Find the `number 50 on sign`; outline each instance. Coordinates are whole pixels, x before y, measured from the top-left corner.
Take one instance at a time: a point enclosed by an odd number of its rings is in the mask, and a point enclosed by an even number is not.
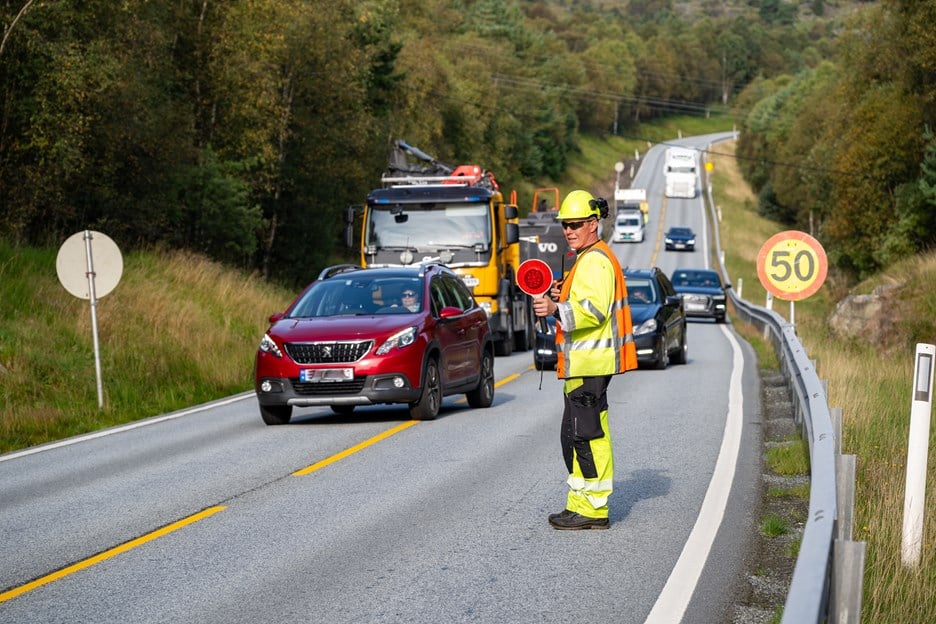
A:
[[[804,232],[791,230],[776,234],[766,241],[759,251],[757,263],[758,278],[765,289],[778,298],[789,301],[796,301],[804,299],[815,293],[822,285],[826,277],[828,266],[826,255],[821,245],[815,238]]]

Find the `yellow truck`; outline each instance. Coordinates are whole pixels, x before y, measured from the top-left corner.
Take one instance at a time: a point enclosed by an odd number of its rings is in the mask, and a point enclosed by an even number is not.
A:
[[[354,248],[354,226],[358,215],[362,216],[359,247],[361,265],[367,267],[408,265],[432,262],[444,263],[459,274],[478,302],[487,312],[497,355],[510,355],[514,350],[525,351],[533,348],[535,340],[535,319],[530,298],[517,288],[515,277],[520,261],[518,207],[506,202],[493,174],[477,165],[452,166],[439,161],[398,139],[392,146],[387,172],[382,176],[382,187],[369,191],[364,206],[350,206],[345,213],[345,242]],[[420,163],[412,163],[409,157],[415,157]]]

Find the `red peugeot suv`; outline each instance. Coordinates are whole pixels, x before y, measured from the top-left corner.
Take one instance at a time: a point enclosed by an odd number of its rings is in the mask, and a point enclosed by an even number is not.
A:
[[[494,397],[494,352],[487,316],[457,274],[440,263],[402,267],[370,268],[342,265],[326,269],[295,300],[285,312],[270,316],[271,326],[261,340],[255,360],[255,388],[263,421],[269,425],[288,424],[294,407],[329,406],[335,413],[350,414],[357,405],[408,403],[411,418],[422,420],[435,419],[444,396],[465,393],[470,407],[489,407]]]

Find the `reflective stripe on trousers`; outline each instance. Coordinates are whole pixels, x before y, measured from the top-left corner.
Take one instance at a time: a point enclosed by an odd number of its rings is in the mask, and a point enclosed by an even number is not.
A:
[[[566,509],[591,518],[608,518],[608,500],[613,488],[613,456],[608,417],[606,392],[611,376],[566,379],[564,386],[564,409],[561,434],[561,441],[564,459],[569,473],[567,482],[570,488],[567,497]]]

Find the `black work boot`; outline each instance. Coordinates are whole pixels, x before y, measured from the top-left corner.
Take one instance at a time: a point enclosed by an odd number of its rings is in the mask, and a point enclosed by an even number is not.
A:
[[[559,514],[555,514],[549,517],[549,521],[553,528],[561,530],[607,529],[611,526],[608,518],[593,518],[584,516],[567,510]]]
[[[575,512],[565,509],[558,513],[551,514],[547,517],[551,525],[554,521],[567,518],[567,517],[575,515]]]

